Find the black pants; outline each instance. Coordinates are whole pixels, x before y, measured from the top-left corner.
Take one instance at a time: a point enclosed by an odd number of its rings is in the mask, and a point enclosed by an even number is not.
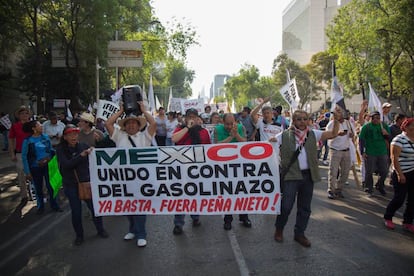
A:
[[[407,197],[406,208],[403,215],[403,224],[412,224],[414,216],[414,171],[409,172],[404,174],[406,178],[406,183],[402,184],[398,182],[398,178],[396,173],[394,170],[391,176],[391,181],[394,188],[394,195],[387,207],[384,215],[384,219],[391,220],[395,213],[403,204]]]

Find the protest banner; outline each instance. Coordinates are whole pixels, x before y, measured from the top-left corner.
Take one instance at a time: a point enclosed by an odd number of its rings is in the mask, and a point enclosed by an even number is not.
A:
[[[279,91],[282,96],[287,103],[288,103],[292,110],[297,110],[300,102],[300,99],[297,88],[295,79],[292,79],[285,85]]]
[[[200,114],[204,112],[204,103],[203,99],[199,98],[201,99],[182,99],[181,102],[181,110],[184,114],[185,112],[185,111],[191,108],[195,108],[198,112]]]
[[[0,122],[7,130],[11,128],[12,124],[12,123],[10,119],[8,114],[4,115],[6,116],[0,117]]]
[[[96,216],[146,214],[160,215],[171,214],[198,214],[207,215],[230,214],[280,214],[280,192],[278,151],[268,142],[247,142],[241,143],[162,147],[130,148],[112,148],[94,149],[89,156],[91,182],[94,208]]]
[[[98,103],[98,105],[96,117],[101,119],[105,121],[115,113],[119,111],[120,110],[119,105],[113,102],[104,100],[99,100]],[[122,118],[120,119],[125,118],[126,115],[124,113],[121,117]]]

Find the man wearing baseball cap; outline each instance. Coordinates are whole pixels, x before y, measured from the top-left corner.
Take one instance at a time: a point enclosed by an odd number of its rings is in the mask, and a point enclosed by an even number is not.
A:
[[[195,108],[191,108],[186,110],[185,115],[184,122],[176,128],[171,138],[175,145],[186,145],[207,144],[211,143],[209,134],[208,129],[201,127],[202,121],[198,119],[198,112]],[[174,216],[174,222],[173,235],[181,235],[183,232],[184,221],[185,215],[182,214]],[[197,227],[201,225],[199,215],[191,215],[193,227]]]
[[[388,173],[388,141],[390,130],[387,124],[381,122],[380,112],[375,111],[370,113],[371,121],[362,127],[359,137],[360,152],[365,161],[365,187],[369,197],[371,197],[373,193],[373,174],[376,168],[380,176],[378,183],[378,189],[382,195],[386,194],[384,187],[384,182]]]
[[[390,112],[392,106],[393,105],[387,102],[382,105],[382,114],[383,116],[382,121],[388,125],[390,125],[392,122],[392,120]]]

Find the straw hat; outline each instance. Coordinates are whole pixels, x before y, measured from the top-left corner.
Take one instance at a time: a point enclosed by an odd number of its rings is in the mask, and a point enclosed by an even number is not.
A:
[[[139,126],[139,130],[141,130],[146,126],[147,122],[147,120],[142,116],[137,116],[133,114],[131,114],[126,117],[127,118],[121,119],[118,123],[118,125],[122,128],[120,129],[125,130],[125,126],[126,122],[130,120],[134,120],[138,122]]]
[[[80,119],[88,122],[94,124],[95,122],[95,117],[90,113],[84,112],[80,115]]]
[[[16,110],[14,114],[15,114],[15,118],[16,116],[17,118],[22,111],[26,111],[30,113],[28,114],[31,114],[31,112],[29,108],[24,105],[21,106]]]

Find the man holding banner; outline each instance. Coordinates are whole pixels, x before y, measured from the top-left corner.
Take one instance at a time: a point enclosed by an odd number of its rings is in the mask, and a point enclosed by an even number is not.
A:
[[[215,128],[215,132],[214,136],[216,141],[214,143],[226,143],[245,142],[247,141],[246,136],[246,132],[244,126],[240,123],[236,123],[234,115],[230,113],[226,113],[223,117],[223,124],[218,124]],[[251,228],[251,222],[247,214],[239,214],[239,221],[246,227]],[[233,216],[225,214],[224,219],[224,230],[231,230],[232,226],[231,224],[233,220]]]
[[[276,229],[274,235],[274,239],[278,242],[283,242],[283,230],[287,222],[297,196],[297,211],[296,222],[294,230],[294,240],[305,247],[310,247],[311,243],[304,234],[310,217],[314,183],[320,180],[317,158],[317,141],[322,140],[330,139],[337,136],[339,127],[339,110],[335,110],[334,117],[335,117],[333,129],[330,131],[322,131],[308,128],[308,122],[309,116],[307,112],[302,110],[297,110],[293,113],[292,122],[292,126],[287,130],[270,140],[277,143],[276,146],[280,146],[281,160],[281,190],[283,194],[281,204],[281,214],[277,216],[275,224]]]
[[[190,108],[186,110],[184,121],[184,124],[177,127],[172,136],[172,141],[177,145],[188,145],[207,144],[211,144],[210,136],[208,130],[197,123],[198,121],[198,111],[194,108]],[[173,234],[178,235],[182,234],[185,221],[184,222],[185,215],[181,214],[174,216],[174,225]],[[201,222],[200,223],[199,215],[190,215],[193,221],[192,225],[195,227],[200,226]]]
[[[138,116],[131,114],[118,122],[119,128],[114,126],[116,121],[125,111],[122,103],[120,107],[120,110],[112,115],[107,121],[105,125],[111,138],[116,144],[117,147],[125,148],[138,147],[147,147],[151,146],[151,142],[156,130],[156,122],[149,112],[146,111],[144,103],[142,101],[137,103],[139,103],[143,116]],[[137,247],[144,247],[147,245],[145,223],[146,225],[146,215],[130,215],[127,216],[129,223],[129,232],[124,236],[124,240],[131,240],[137,238]]]

